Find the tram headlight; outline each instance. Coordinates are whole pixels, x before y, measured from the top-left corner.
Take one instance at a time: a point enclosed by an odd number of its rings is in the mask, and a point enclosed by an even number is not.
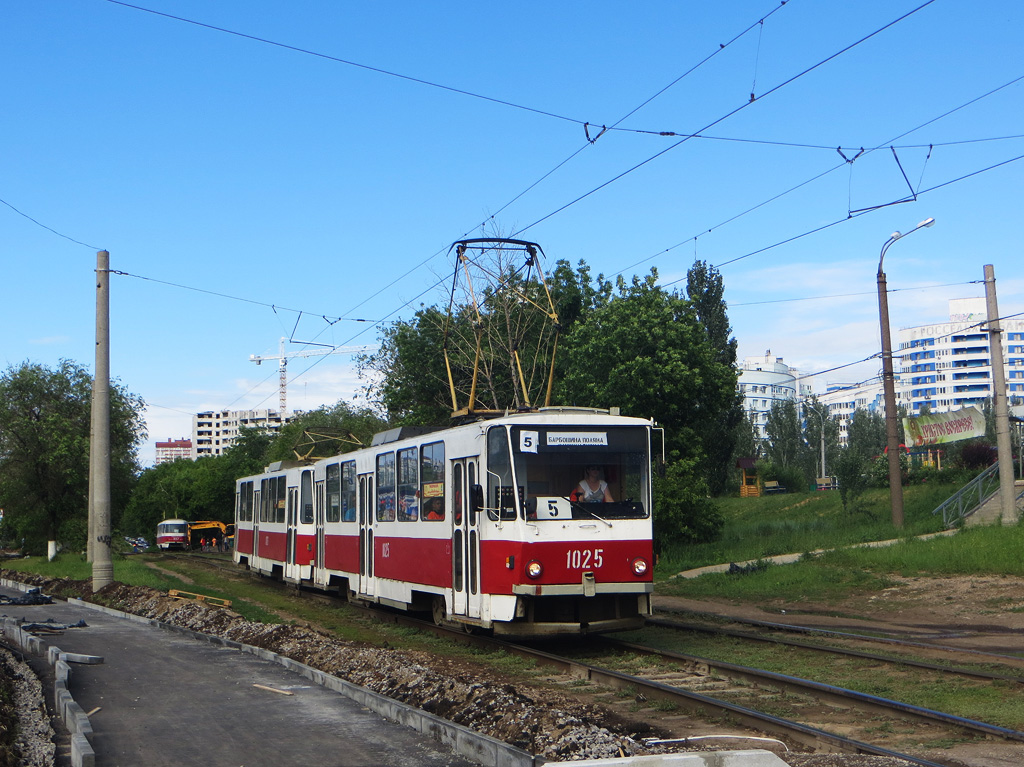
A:
[[[526,574],[529,578],[534,579],[541,577],[543,571],[543,567],[539,561],[533,560],[528,562],[525,569]]]
[[[632,570],[636,576],[642,576],[646,574],[649,566],[647,562],[644,558],[636,558],[631,562]]]

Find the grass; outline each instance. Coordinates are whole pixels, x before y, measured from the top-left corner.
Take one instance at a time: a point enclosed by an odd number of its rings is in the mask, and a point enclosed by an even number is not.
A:
[[[905,526],[898,530],[891,525],[888,489],[867,490],[863,497],[863,511],[852,513],[844,511],[838,491],[790,493],[753,498],[730,497],[714,499],[725,519],[721,538],[711,543],[682,545],[664,544],[657,575],[664,577],[684,570],[723,563],[751,561],[783,554],[810,552],[820,549],[936,532],[942,529],[942,519],[930,513],[957,489],[956,485],[934,484],[909,486],[904,489]]]
[[[930,512],[957,489],[954,485],[934,484],[905,487],[905,526],[896,530],[889,519],[888,490],[870,490],[864,495],[865,512],[845,513],[838,492],[811,492],[769,496],[756,499],[731,498],[717,499],[725,520],[722,536],[714,542],[687,546],[665,546],[656,573],[656,593],[700,598],[723,598],[754,602],[772,599],[820,601],[892,587],[894,577],[988,574],[1024,576],[1024,560],[1019,553],[1024,547],[1024,525],[966,528],[954,536],[921,541],[914,536],[942,530],[942,520]],[[760,560],[764,568],[741,574],[709,574],[696,579],[670,579],[678,572],[703,566]],[[799,563],[773,567],[764,560],[782,554],[802,554]],[[875,548],[856,547],[863,543],[899,539],[895,545]]]

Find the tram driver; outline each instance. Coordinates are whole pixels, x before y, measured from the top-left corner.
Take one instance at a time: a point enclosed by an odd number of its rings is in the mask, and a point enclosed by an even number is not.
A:
[[[570,499],[574,501],[587,502],[614,502],[609,490],[607,482],[602,477],[602,471],[599,466],[591,464],[586,467],[584,477],[573,490]]]

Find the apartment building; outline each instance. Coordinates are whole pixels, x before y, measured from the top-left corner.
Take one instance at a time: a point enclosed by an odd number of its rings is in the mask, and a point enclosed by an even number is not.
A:
[[[272,432],[278,431],[303,411],[282,411],[267,409],[260,410],[222,411],[210,411],[196,414],[193,418],[191,459],[207,456],[220,455],[235,441],[242,427],[257,428]]]
[[[900,329],[899,334],[899,359],[895,360],[897,401],[912,415],[917,415],[925,405],[932,412],[945,412],[973,405],[980,406],[993,395],[993,366],[987,329],[983,324],[987,319],[985,298],[950,299],[948,321]],[[1001,320],[1004,369],[1006,373],[1007,395],[1012,405],[1024,402],[1024,319]]]

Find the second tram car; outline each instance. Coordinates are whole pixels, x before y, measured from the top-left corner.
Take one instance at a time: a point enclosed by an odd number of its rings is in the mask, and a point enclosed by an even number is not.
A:
[[[376,436],[372,446],[311,463],[281,462],[262,474],[237,480],[235,561],[267,575],[406,610],[431,611],[436,621],[493,630],[497,634],[524,636],[601,632],[639,627],[650,610],[653,565],[651,511],[651,421],[576,408],[544,408],[440,430],[395,429]]]
[[[156,533],[156,544],[159,549],[167,551],[174,550],[188,550],[189,544],[188,521],[181,519],[167,519],[158,523]]]

